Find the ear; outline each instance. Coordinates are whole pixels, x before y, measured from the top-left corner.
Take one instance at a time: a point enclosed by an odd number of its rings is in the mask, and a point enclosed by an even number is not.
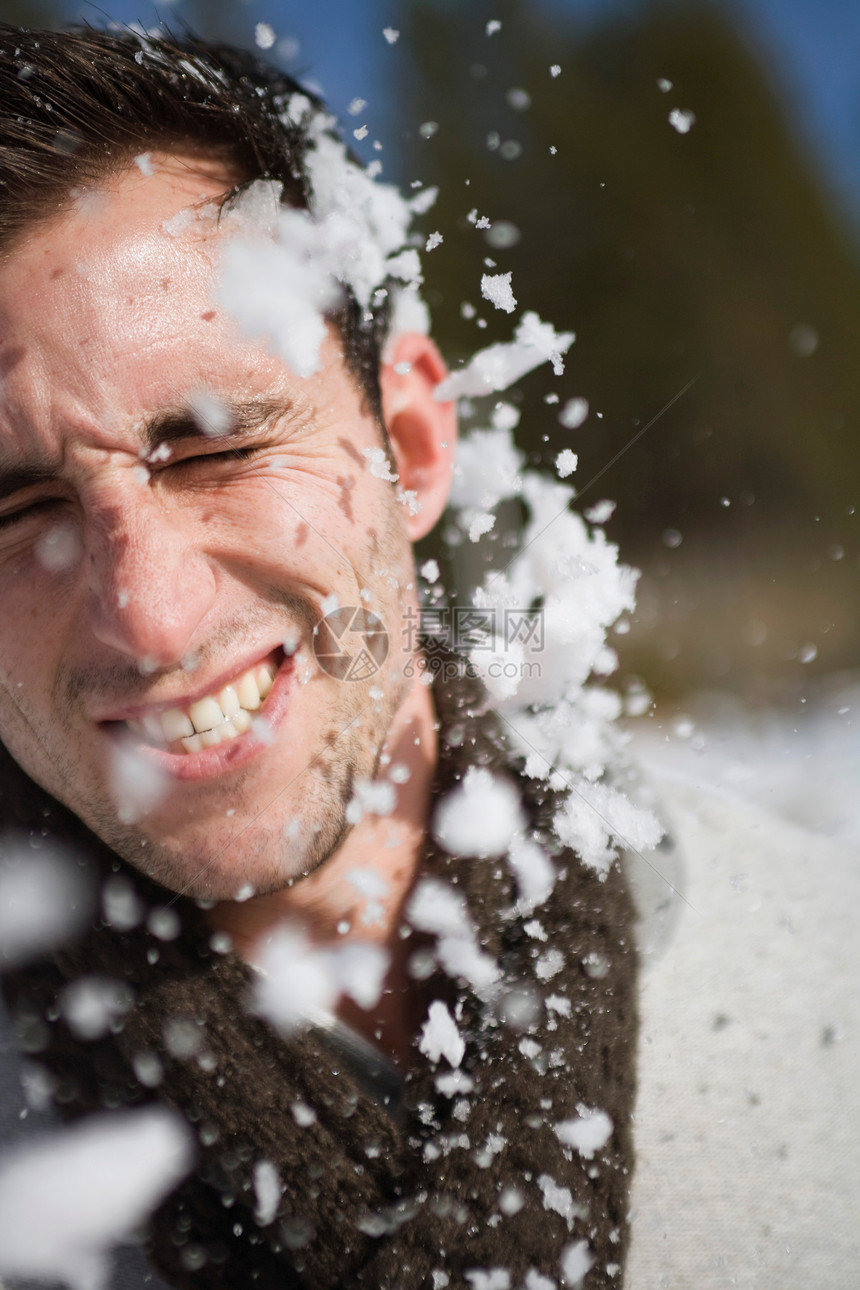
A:
[[[457,432],[456,407],[453,402],[440,402],[434,399],[434,389],[447,374],[446,366],[432,340],[425,335],[410,332],[400,335],[387,347],[380,373],[383,417],[395,458],[400,487],[405,491],[415,491],[421,508],[414,514],[404,505],[404,522],[409,539],[414,542],[430,531],[441,516],[450,493]]]

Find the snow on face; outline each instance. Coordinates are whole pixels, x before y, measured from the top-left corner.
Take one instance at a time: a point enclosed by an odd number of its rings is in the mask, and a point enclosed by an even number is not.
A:
[[[418,251],[406,245],[413,214],[426,212],[436,195],[430,189],[407,202],[393,186],[375,182],[369,173],[349,159],[344,144],[331,133],[332,119],[322,112],[308,117],[310,102],[297,94],[287,112],[293,117],[306,117],[310,143],[305,163],[311,192],[308,211],[280,206],[280,184],[256,180],[230,209],[225,224],[236,230],[223,255],[217,298],[250,338],[266,337],[273,352],[301,377],[318,371],[320,347],[325,336],[325,315],[340,303],[346,286],[364,311],[385,282],[395,278],[408,292],[396,291],[393,307],[397,315],[399,295],[407,295],[396,323],[401,328],[406,322],[427,330],[417,290],[422,278]]]
[[[0,408],[4,463],[54,462],[74,505],[31,507],[4,527],[0,560],[0,725],[7,748],[23,768],[131,862],[139,862],[175,891],[202,874],[208,893],[230,898],[247,879],[258,891],[292,876],[274,871],[282,863],[308,868],[296,845],[280,845],[284,820],[316,810],[325,835],[306,833],[306,848],[324,853],[349,796],[350,775],[370,777],[377,752],[408,685],[394,648],[378,685],[385,693],[360,728],[349,720],[365,701],[368,685],[345,686],[333,679],[311,687],[301,681],[313,659],[310,635],[329,593],[348,606],[367,588],[382,619],[395,625],[411,593],[411,547],[391,485],[364,466],[363,448],[379,447],[380,433],[329,327],[319,375],[305,379],[238,334],[234,321],[212,305],[212,284],[221,249],[254,231],[262,245],[279,212],[269,187],[251,193],[235,227],[214,217],[230,176],[192,171],[178,158],[161,158],[149,178],[134,168],[119,178],[97,214],[38,229],[3,263],[3,326],[20,340],[25,357],[3,385],[18,410],[15,422]],[[285,652],[293,657],[289,720],[277,725],[277,694],[244,746],[254,764],[230,801],[209,781],[192,789],[150,734],[145,722],[170,711],[183,737],[193,735],[188,708],[240,683],[249,669],[286,670]],[[259,811],[288,777],[307,771],[307,744],[333,721],[347,733],[270,811]],[[60,562],[46,559],[59,511],[78,539]],[[153,452],[144,429],[182,410],[178,436]],[[234,831],[242,834],[242,875],[211,861]],[[200,431],[200,420],[212,421],[213,403],[231,418],[237,439]],[[86,389],[85,431],[70,431],[70,406]],[[318,776],[326,781],[327,806],[307,786]],[[348,507],[331,481],[340,475],[351,489]],[[224,754],[224,767],[235,768],[238,738]],[[74,268],[83,257],[93,267],[83,278]],[[51,417],[38,412],[49,389]],[[244,454],[229,452],[241,435]]]

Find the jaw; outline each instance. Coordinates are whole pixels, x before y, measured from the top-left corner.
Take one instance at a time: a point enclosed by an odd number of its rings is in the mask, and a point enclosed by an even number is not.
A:
[[[342,683],[316,672],[306,684],[300,684],[301,660],[284,659],[258,718],[265,728],[194,754],[175,754],[140,742],[130,745],[111,737],[108,759],[130,755],[132,776],[154,770],[161,778],[162,797],[130,819],[121,819],[115,790],[106,802],[103,784],[100,794],[104,809],[94,815],[91,798],[86,810],[72,806],[127,861],[173,891],[205,899],[234,900],[238,892],[277,891],[314,870],[340,845],[347,831],[345,810],[353,795],[355,778],[372,779],[392,715],[386,706],[369,699],[367,685]]]

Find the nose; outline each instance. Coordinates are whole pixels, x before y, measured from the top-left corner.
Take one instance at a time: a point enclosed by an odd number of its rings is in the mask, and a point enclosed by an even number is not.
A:
[[[136,497],[105,505],[90,516],[83,550],[89,582],[87,611],[90,629],[98,640],[153,671],[177,664],[189,653],[195,632],[215,601],[215,577],[210,563],[190,538],[189,525],[170,515],[142,489]]]

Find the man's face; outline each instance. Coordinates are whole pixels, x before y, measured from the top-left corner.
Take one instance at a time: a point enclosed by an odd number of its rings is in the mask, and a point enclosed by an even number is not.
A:
[[[152,177],[133,169],[71,214],[37,227],[0,266],[0,471],[10,474],[0,512],[0,733],[21,767],[131,861],[175,890],[228,899],[246,886],[270,891],[319,862],[343,834],[343,810],[356,776],[372,777],[386,732],[406,693],[400,617],[413,598],[411,550],[392,484],[371,474],[365,450],[381,447],[381,434],[343,363],[336,334],[328,336],[317,375],[300,380],[260,345],[248,342],[212,301],[216,265],[226,234],[212,217],[175,219],[178,212],[226,189],[225,176],[165,158]],[[313,659],[313,628],[334,604],[372,609],[389,629],[392,650],[383,668],[363,681],[345,682],[326,674]],[[237,434],[201,434],[189,412],[204,395],[230,411]],[[237,696],[242,713],[218,734],[181,739],[191,723],[204,728],[235,711]],[[252,684],[263,667],[275,680],[257,709]]]

